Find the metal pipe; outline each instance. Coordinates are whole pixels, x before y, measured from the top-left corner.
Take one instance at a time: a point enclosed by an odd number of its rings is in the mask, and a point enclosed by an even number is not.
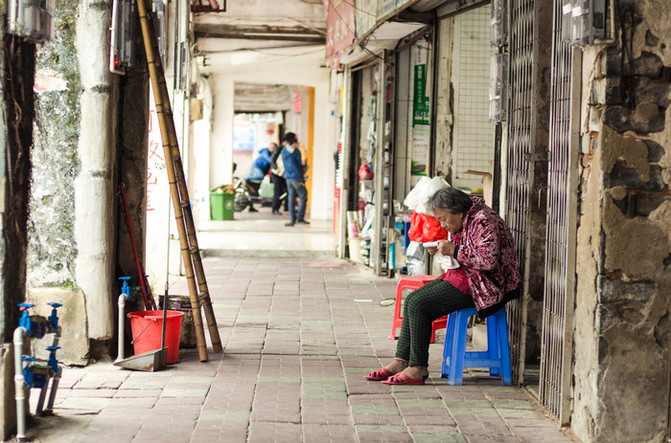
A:
[[[62,373],[62,368],[60,365],[58,372],[54,375],[51,387],[49,398],[47,404],[47,406],[43,412],[43,415],[53,415],[53,407],[55,400],[57,391],[61,377]]]
[[[58,365],[58,371],[54,374],[49,397],[46,408],[43,412],[43,415],[53,415],[53,407],[55,400],[57,391],[62,374],[62,367]],[[57,329],[54,333],[54,336],[52,342],[52,346],[58,346],[59,341],[61,334],[61,328],[59,325]]]
[[[42,415],[43,409],[44,404],[46,399],[46,395],[51,377],[47,371],[46,379],[40,391],[35,411],[36,416]]]
[[[24,339],[26,335],[26,331],[22,326],[15,329],[13,336],[15,376],[14,374],[17,424],[17,432],[16,439],[20,442],[27,441],[25,436],[26,418],[26,411],[25,404],[26,400],[25,389],[25,380],[23,374],[23,349]]]
[[[125,323],[124,319],[125,307],[125,294],[121,293],[118,298],[118,311],[119,309],[118,318],[118,351],[117,358],[115,361],[115,363],[120,361],[124,359],[124,347]]]

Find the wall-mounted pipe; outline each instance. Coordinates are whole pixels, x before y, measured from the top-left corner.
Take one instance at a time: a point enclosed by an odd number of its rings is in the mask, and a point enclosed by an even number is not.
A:
[[[25,380],[23,374],[23,346],[26,335],[26,331],[22,326],[15,329],[13,337],[15,376],[14,374],[17,425],[17,433],[16,437],[17,441],[22,442],[27,441],[25,436],[26,418],[26,409]]]

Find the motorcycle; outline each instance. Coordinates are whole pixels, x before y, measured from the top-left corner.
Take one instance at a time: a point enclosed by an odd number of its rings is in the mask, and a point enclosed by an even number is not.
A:
[[[273,185],[270,181],[269,177],[265,176],[263,180],[247,180],[243,178],[233,177],[234,188],[235,192],[234,203],[234,212],[240,212],[244,210],[252,204],[259,204],[264,207],[272,205],[272,202],[274,190]]]

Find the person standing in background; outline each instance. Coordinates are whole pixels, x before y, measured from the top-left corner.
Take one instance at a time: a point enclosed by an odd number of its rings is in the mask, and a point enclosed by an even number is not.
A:
[[[284,137],[284,142],[282,150],[281,157],[284,167],[284,175],[288,190],[288,204],[290,220],[285,226],[293,226],[297,223],[302,224],[310,224],[304,218],[307,201],[307,190],[305,185],[304,174],[307,166],[303,163],[298,141],[296,135],[289,131]],[[296,209],[295,202],[297,196],[299,199],[298,209]]]
[[[284,176],[284,166],[280,156],[284,145],[280,145],[273,153],[271,159],[271,179],[274,186],[274,190],[272,204],[272,214],[277,215],[281,215],[280,208],[282,201],[282,195],[287,194],[287,185]],[[285,196],[284,210],[287,211],[287,201]]]

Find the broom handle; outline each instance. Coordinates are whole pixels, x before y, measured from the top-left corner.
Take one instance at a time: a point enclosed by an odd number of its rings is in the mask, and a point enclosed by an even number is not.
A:
[[[168,291],[168,283],[166,280],[165,291],[163,301],[163,311],[162,313],[163,317],[162,321],[161,344],[161,352],[164,353],[165,347],[166,322],[167,318]]]
[[[147,292],[148,287],[141,260],[140,260],[135,241],[130,218],[125,191],[125,187],[123,183],[119,183],[119,199],[121,203],[121,207],[124,214],[125,221],[129,235],[139,280],[144,303],[147,310],[156,309],[156,306],[150,293]]]
[[[163,68],[158,57],[157,40],[148,14],[145,0],[139,0],[137,4],[143,39],[155,102],[166,163],[166,169],[170,185],[171,195],[182,255],[191,304],[199,359],[203,362],[208,360],[207,350],[200,309],[200,303],[193,271],[193,266],[183,210],[190,211],[190,203],[183,177],[183,171],[177,139]]]

